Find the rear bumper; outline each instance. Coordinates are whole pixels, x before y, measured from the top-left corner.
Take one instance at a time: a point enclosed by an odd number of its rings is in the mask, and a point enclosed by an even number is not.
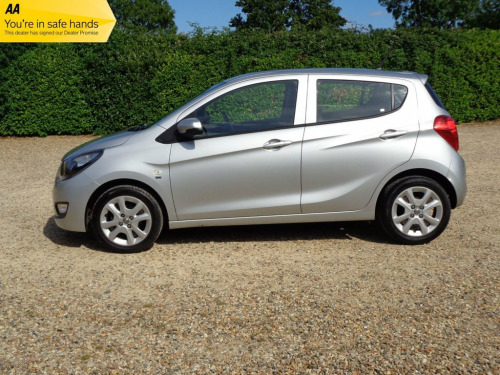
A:
[[[467,190],[466,177],[466,168],[464,159],[457,153],[454,154],[447,176],[448,180],[450,181],[454,188],[456,193],[457,201],[456,207],[462,205],[465,199],[466,194]]]

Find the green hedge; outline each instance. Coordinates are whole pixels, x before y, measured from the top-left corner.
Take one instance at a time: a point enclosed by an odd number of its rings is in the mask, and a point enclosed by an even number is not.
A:
[[[59,46],[43,46],[35,49],[31,49],[18,58],[14,64],[10,64],[5,74],[5,78],[3,82],[5,101],[5,115],[0,124],[0,133],[10,135],[33,135],[44,136],[48,134],[83,134],[92,132],[96,126],[90,107],[83,92],[84,84],[82,59],[70,48]]]
[[[130,34],[116,29],[107,44],[76,44],[0,45],[0,135],[28,135],[108,133],[156,121],[212,85],[232,76],[254,71],[290,68],[325,67],[377,68],[384,61],[383,68],[390,70],[410,70],[428,74],[432,85],[456,120],[460,122],[500,118],[500,32],[491,30],[456,30],[448,31],[429,29],[374,30],[367,33],[345,30],[302,33],[288,32],[267,33],[250,31],[239,32],[225,31],[208,32],[198,29],[189,35]]]

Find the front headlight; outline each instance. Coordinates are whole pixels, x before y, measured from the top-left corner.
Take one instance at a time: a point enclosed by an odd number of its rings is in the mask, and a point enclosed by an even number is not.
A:
[[[86,154],[79,155],[75,157],[70,157],[64,160],[61,165],[59,172],[59,179],[64,180],[68,179],[79,173],[88,167],[96,161],[102,156],[103,152],[102,149],[98,151],[94,151]]]

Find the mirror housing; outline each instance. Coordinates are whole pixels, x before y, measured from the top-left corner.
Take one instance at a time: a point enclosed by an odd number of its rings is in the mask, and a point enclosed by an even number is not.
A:
[[[196,118],[186,118],[182,120],[177,124],[177,129],[180,135],[188,137],[190,137],[201,134],[204,132],[203,127],[200,121]]]

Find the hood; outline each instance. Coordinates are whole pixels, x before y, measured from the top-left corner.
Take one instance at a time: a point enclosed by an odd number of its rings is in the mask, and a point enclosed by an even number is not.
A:
[[[94,151],[118,146],[122,145],[127,142],[134,133],[133,131],[126,131],[122,132],[108,136],[102,137],[95,140],[90,141],[79,146],[71,150],[64,155],[63,160],[70,156],[74,156]]]

